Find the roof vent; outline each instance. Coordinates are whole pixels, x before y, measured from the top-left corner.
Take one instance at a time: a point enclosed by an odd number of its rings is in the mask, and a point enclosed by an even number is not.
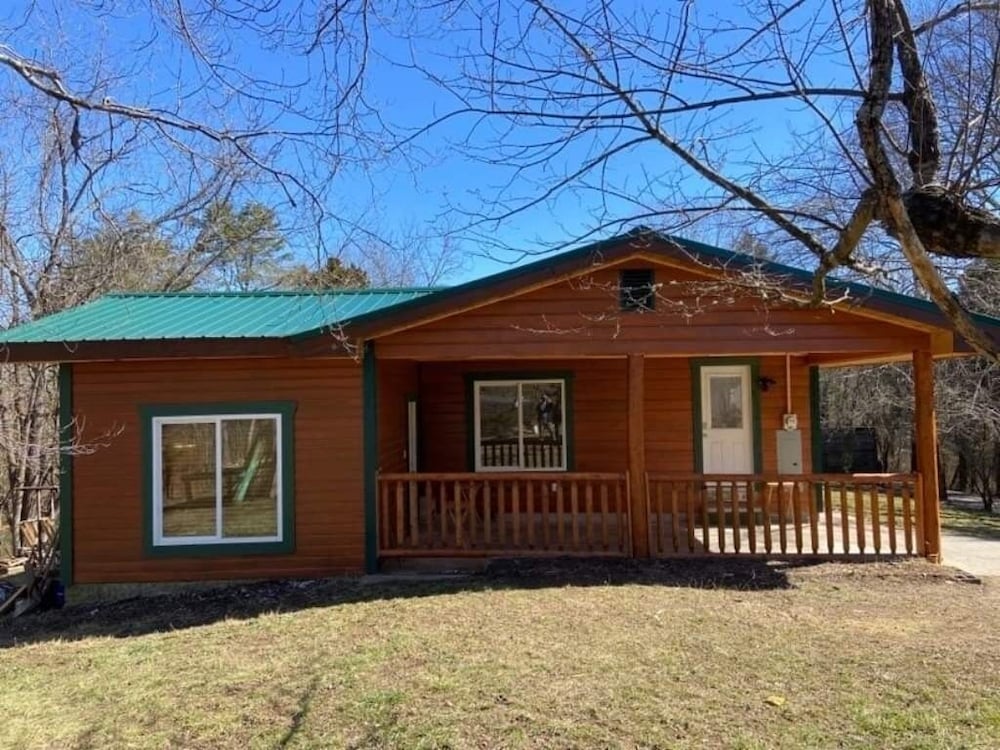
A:
[[[619,278],[619,298],[621,311],[642,312],[655,309],[655,286],[654,273],[652,269],[629,269],[620,271]]]

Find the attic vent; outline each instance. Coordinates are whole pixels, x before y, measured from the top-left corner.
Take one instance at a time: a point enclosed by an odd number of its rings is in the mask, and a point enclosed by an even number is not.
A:
[[[630,269],[620,271],[619,282],[620,310],[624,311],[641,312],[655,309],[655,292],[654,273],[652,269]]]

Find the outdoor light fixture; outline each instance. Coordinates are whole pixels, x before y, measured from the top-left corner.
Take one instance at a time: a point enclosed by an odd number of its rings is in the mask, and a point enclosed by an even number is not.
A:
[[[776,380],[772,378],[765,376],[759,377],[759,387],[762,392],[767,392],[770,388],[772,386],[776,384]]]

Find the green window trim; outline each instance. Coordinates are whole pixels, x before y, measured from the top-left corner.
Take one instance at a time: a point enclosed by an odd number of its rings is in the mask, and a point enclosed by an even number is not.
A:
[[[265,554],[286,554],[294,551],[295,503],[294,416],[297,404],[291,401],[256,401],[252,402],[229,402],[144,405],[140,407],[140,423],[142,446],[143,547],[147,557],[188,557],[235,556]],[[158,418],[211,416],[217,417],[267,414],[279,416],[281,449],[278,458],[281,469],[281,539],[276,541],[224,542],[201,542],[189,544],[156,545],[154,537],[154,421]]]
[[[575,470],[574,410],[573,393],[574,372],[570,371],[533,370],[498,372],[494,371],[465,373],[466,406],[466,444],[467,450],[466,465],[469,472],[476,472],[476,455],[475,392],[477,383],[504,381],[562,381],[564,390],[563,418],[566,464],[565,469],[545,469],[527,468],[507,471],[537,472],[541,474],[550,473],[571,472]]]
[[[760,359],[755,357],[690,358],[692,405],[692,435],[695,465],[694,473],[703,473],[704,461],[701,423],[702,417],[701,368],[708,366],[750,366],[750,387],[752,418],[753,452],[754,474],[763,474],[763,453],[760,385]]]

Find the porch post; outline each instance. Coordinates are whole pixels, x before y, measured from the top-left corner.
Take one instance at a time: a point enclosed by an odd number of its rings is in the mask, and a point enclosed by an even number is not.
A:
[[[644,373],[644,356],[640,354],[628,354],[628,458],[632,551],[634,557],[645,558],[650,556],[648,533],[648,511],[645,489],[645,472]]]
[[[928,351],[918,350],[913,352],[913,363],[915,406],[915,429],[917,460],[916,464],[922,480],[922,502],[924,539],[920,540],[920,552],[932,562],[941,562],[939,495],[937,461],[937,440],[934,401],[934,375],[932,354]]]

